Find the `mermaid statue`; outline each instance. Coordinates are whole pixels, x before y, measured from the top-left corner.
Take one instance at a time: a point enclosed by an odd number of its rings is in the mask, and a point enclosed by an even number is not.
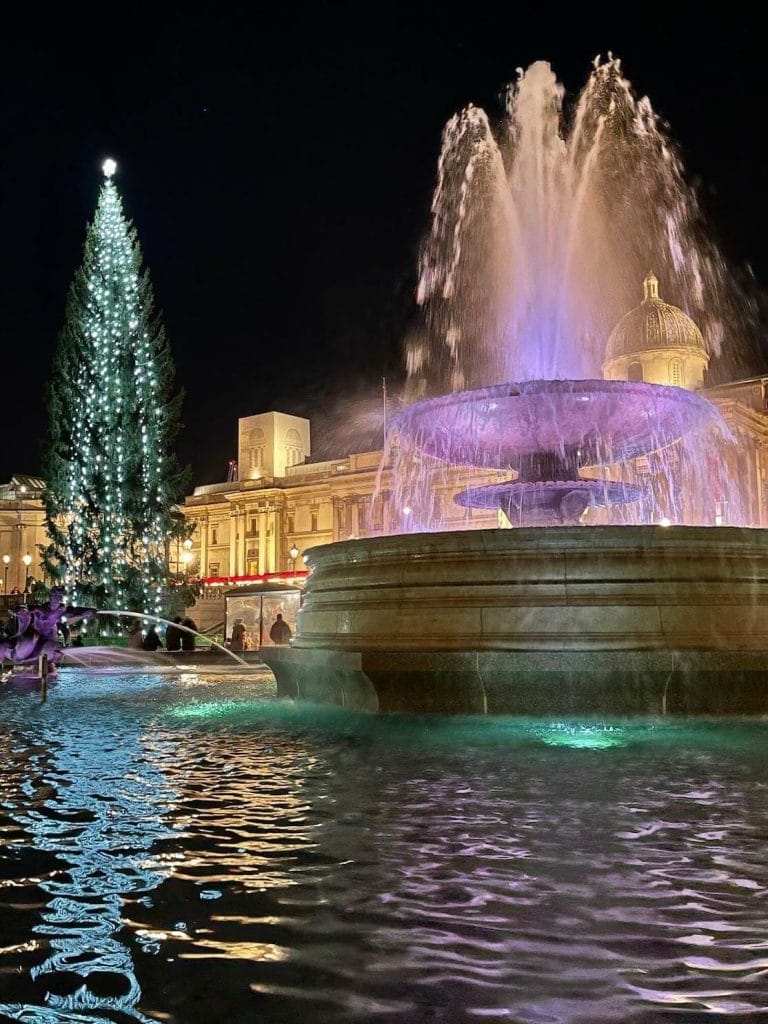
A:
[[[69,625],[97,616],[94,608],[82,608],[64,604],[64,589],[53,587],[48,602],[41,605],[22,605],[10,611],[10,619],[4,636],[0,637],[0,662],[9,661],[14,665],[26,665],[30,667],[37,664],[42,654],[48,659],[48,672],[53,671],[63,655],[64,649],[60,632],[68,633]]]

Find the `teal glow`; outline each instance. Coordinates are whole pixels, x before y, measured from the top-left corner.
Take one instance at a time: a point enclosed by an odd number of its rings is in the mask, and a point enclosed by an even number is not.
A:
[[[621,726],[606,725],[602,724],[566,723],[558,722],[534,730],[535,735],[544,743],[551,746],[561,746],[584,749],[603,749],[624,746],[629,740],[628,730]]]
[[[238,700],[227,700],[225,701],[217,701],[197,702],[186,705],[180,705],[172,708],[168,713],[171,718],[184,720],[195,719],[211,719],[229,717],[240,714],[247,710],[253,710],[254,706],[262,702],[254,702]]]

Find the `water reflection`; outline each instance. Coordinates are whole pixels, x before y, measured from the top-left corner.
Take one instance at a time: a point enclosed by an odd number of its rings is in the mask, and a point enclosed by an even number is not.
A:
[[[0,1000],[4,1012],[37,1012],[36,1020],[375,1020],[656,1021],[671,1015],[767,1013],[768,946],[764,925],[768,820],[767,725],[739,723],[388,719],[297,707],[271,700],[266,685],[235,681],[207,685],[190,678],[183,684],[102,681],[88,690],[62,683],[45,711],[32,701],[1,697],[0,753],[10,767],[0,783],[0,840],[3,844],[0,913],[23,906],[0,950]]]
[[[175,835],[175,829],[165,822],[165,807],[175,795],[163,776],[153,768],[154,744],[142,742],[129,711],[109,707],[107,717],[97,702],[89,709],[81,708],[64,723],[57,715],[38,708],[33,719],[35,750],[31,763],[16,776],[17,789],[10,802],[13,816],[29,837],[29,845],[36,851],[52,855],[55,865],[36,882],[47,898],[31,931],[37,939],[35,947],[46,955],[30,967],[30,977],[52,1011],[71,1013],[118,1010],[134,1021],[149,1020],[138,1008],[142,992],[135,974],[132,952],[121,937],[123,903],[129,894],[144,893],[156,888],[168,871],[145,860],[157,840]],[[23,1015],[31,1010],[16,1004],[12,1012]]]

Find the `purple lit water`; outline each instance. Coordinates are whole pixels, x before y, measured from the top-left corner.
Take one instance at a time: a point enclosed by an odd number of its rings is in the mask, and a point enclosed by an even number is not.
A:
[[[0,687],[0,1019],[51,1024],[87,1022],[409,1022],[504,1020],[572,1024],[763,1018],[768,1012],[768,942],[765,925],[768,888],[768,723],[538,721],[514,719],[423,719],[353,715],[336,709],[278,703],[267,679],[90,675],[65,669],[43,706],[35,694]]]
[[[407,341],[408,400],[516,380],[599,378],[608,335],[620,318],[640,301],[642,279],[653,268],[665,300],[683,308],[701,327],[710,353],[735,357],[754,321],[754,305],[741,295],[703,220],[677,151],[646,98],[636,94],[615,58],[596,62],[581,93],[570,105],[564,103],[564,91],[548,62],[536,61],[508,89],[505,117],[492,120],[486,112],[470,104],[451,119],[444,130],[433,199],[431,223],[421,251],[417,297],[424,317]]]
[[[376,500],[383,506],[391,496],[386,532],[416,532],[457,528],[447,502],[454,496],[465,509],[500,510],[499,525],[522,525],[679,522],[689,525],[715,525],[727,505],[730,525],[749,525],[741,492],[743,475],[729,467],[727,447],[733,443],[718,412],[702,398],[676,388],[611,381],[600,386],[609,335],[621,317],[640,302],[640,283],[652,267],[662,282],[664,299],[682,307],[701,327],[708,351],[732,368],[738,364],[755,323],[755,305],[742,295],[706,227],[676,150],[646,97],[638,97],[612,56],[597,60],[570,113],[564,107],[564,91],[547,62],[534,62],[507,91],[506,117],[494,124],[484,111],[470,104],[449,121],[443,134],[429,228],[421,250],[417,294],[420,315],[406,342],[407,408],[395,419],[383,465],[391,464],[391,490],[379,488]],[[519,471],[524,489],[511,477],[480,480],[456,473],[456,466]],[[494,414],[482,415],[476,396],[518,388],[518,402],[499,402]],[[578,481],[579,466],[612,467],[602,487]],[[553,456],[568,454],[572,467],[564,476],[552,475]],[[584,410],[565,400],[563,385],[580,388]],[[520,467],[520,456],[535,451],[537,464]]]

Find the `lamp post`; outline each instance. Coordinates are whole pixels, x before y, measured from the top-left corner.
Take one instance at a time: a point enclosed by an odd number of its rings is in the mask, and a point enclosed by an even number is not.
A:
[[[289,550],[289,556],[291,559],[292,564],[291,567],[291,571],[295,573],[295,563],[300,553],[298,547],[294,543]]]
[[[4,554],[2,558],[4,565],[4,588],[3,592],[7,595],[8,591],[7,585],[8,581],[9,566],[11,559],[10,555]]]
[[[24,590],[25,593],[29,591],[29,585],[30,579],[29,572],[29,568],[32,562],[32,557],[29,553],[25,553],[22,559],[23,564],[24,562],[26,574]]]

